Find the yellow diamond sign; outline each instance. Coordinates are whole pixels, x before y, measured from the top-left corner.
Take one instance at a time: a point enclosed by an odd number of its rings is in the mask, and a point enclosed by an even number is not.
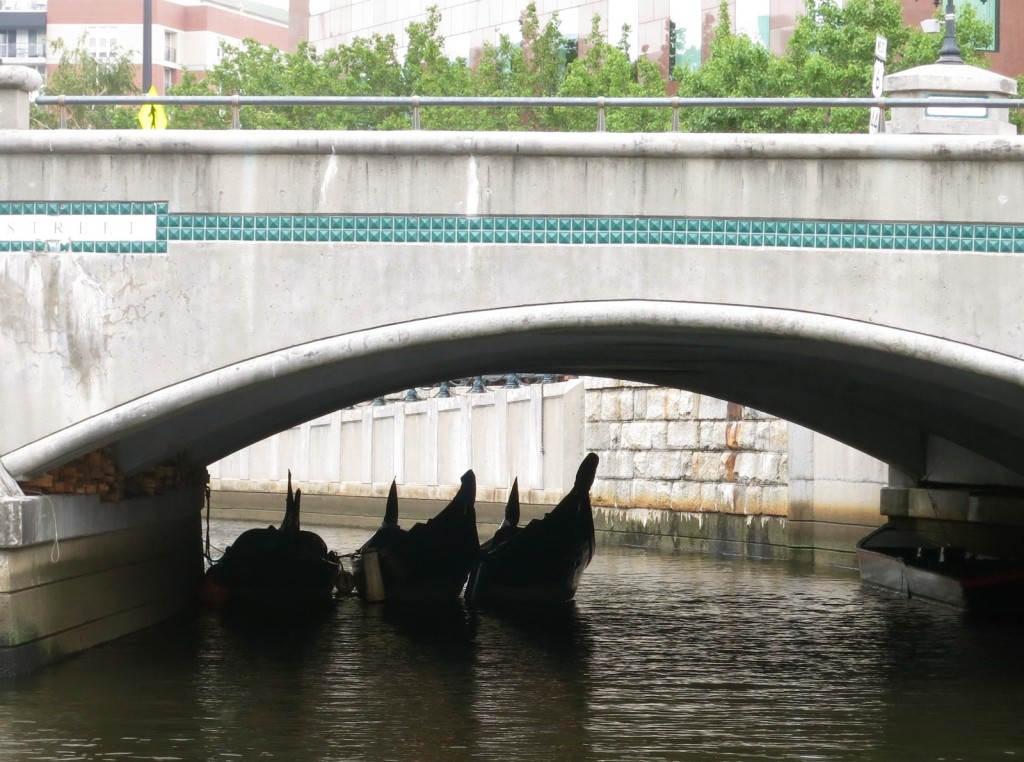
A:
[[[140,109],[138,115],[138,120],[142,129],[166,129],[168,125],[168,121],[165,109],[162,104],[144,104]],[[149,95],[158,95],[155,86],[151,86],[148,92]]]

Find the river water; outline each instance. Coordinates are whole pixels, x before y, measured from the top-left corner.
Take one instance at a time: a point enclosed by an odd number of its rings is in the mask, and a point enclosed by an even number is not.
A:
[[[0,683],[0,760],[403,760],[1001,760],[1024,759],[1024,632],[1018,624],[970,621],[953,612],[862,588],[855,574],[789,565],[601,546],[571,607],[533,618],[469,612],[462,607],[417,609],[370,606],[348,597],[318,620],[258,631],[207,612],[188,614],[24,677]],[[357,547],[369,532],[318,527],[330,547],[344,553]],[[213,545],[226,545],[247,525],[213,521]]]

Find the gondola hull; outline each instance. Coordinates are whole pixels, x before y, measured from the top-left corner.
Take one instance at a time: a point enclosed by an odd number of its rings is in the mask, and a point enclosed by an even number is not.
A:
[[[886,524],[859,541],[856,549],[861,578],[865,584],[894,591],[908,598],[915,598],[974,613],[1019,615],[1024,612],[1024,562],[969,556],[961,550],[942,546],[916,533]]]
[[[560,603],[572,600],[575,596],[582,574],[592,560],[596,545],[592,510],[588,494],[597,467],[597,456],[592,454],[582,464],[574,487],[553,510],[541,519],[534,520],[522,528],[504,527],[490,540],[481,547],[480,559],[467,584],[466,600],[474,604],[529,603]]]
[[[469,472],[463,478],[463,487],[449,505],[433,518],[403,531],[397,525],[397,507],[393,523],[388,523],[366,542],[352,560],[356,589],[365,601],[441,602],[457,600],[478,557],[479,541],[476,527],[475,498],[475,477]]]
[[[201,589],[201,598],[207,604],[222,605],[262,616],[292,615],[316,608],[331,601],[341,568],[337,554],[329,551],[320,535],[300,529],[300,508],[301,490],[292,491],[289,471],[285,517],[280,528],[250,529],[242,533],[217,561],[207,570]]]

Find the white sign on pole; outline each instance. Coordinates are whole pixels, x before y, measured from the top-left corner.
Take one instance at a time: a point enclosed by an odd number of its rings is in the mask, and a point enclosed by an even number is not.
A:
[[[884,62],[887,58],[887,38],[880,35],[876,35],[875,50],[875,58]]]
[[[877,98],[882,96],[885,71],[885,67],[883,62],[879,60],[875,60],[872,79],[872,96]]]
[[[875,59],[872,75],[871,89],[873,98],[882,98],[885,72],[884,62],[887,56],[887,38],[876,34],[875,49]],[[884,128],[883,110],[878,107],[873,107],[870,114],[869,133],[874,134],[881,132]]]

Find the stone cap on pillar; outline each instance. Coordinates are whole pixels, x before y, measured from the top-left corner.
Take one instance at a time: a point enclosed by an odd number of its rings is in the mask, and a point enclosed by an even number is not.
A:
[[[39,89],[42,85],[42,77],[36,70],[23,66],[0,65],[0,129],[29,129],[29,94]]]
[[[29,67],[17,65],[0,65],[0,90],[20,90],[27,93],[33,92],[42,86],[42,76],[34,69]]]
[[[937,63],[914,68],[888,75],[883,79],[886,96],[905,98],[951,97],[1005,99],[1016,96],[1017,84],[1014,79],[977,67],[964,64]],[[975,135],[1016,135],[1018,130],[1009,121],[1009,110],[1005,108],[990,109],[975,106],[963,108],[942,106],[929,108],[892,108],[892,120],[886,123],[886,132],[910,134]]]

